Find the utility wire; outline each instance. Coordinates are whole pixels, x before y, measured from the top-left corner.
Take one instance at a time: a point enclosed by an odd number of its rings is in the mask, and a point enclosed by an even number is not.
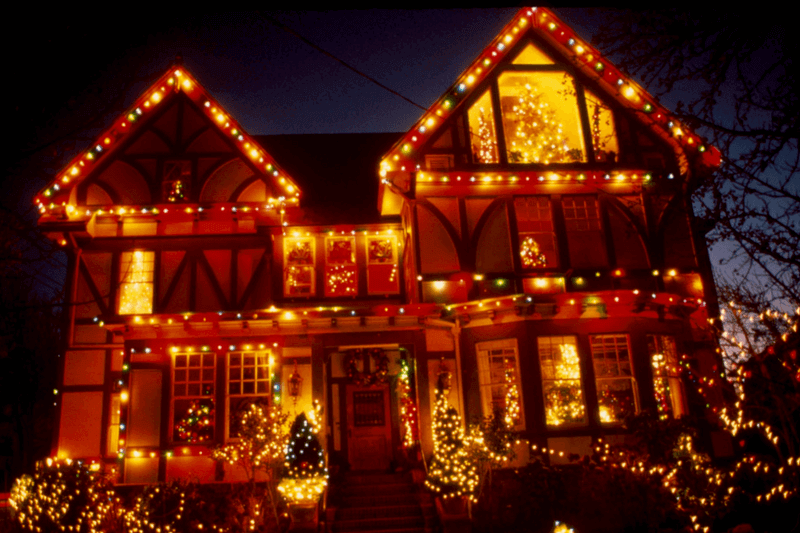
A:
[[[277,20],[272,16],[261,13],[259,14],[269,22],[295,36],[313,48],[333,59],[352,71],[384,89],[408,102],[426,112],[427,108],[413,101],[405,96],[385,85],[341,59],[330,53],[292,29]]]

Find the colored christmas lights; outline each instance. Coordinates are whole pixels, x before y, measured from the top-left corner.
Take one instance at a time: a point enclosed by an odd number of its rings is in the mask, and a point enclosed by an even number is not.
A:
[[[290,440],[285,448],[284,471],[278,490],[291,503],[316,502],[321,495],[327,485],[328,471],[325,465],[325,456],[317,436],[318,426],[309,422],[304,412],[300,413],[292,424]],[[319,416],[316,412],[313,418],[319,420]]]

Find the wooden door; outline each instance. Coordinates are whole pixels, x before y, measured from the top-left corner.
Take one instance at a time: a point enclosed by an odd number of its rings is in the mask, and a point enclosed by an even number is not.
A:
[[[392,445],[391,438],[391,420],[389,406],[389,389],[387,385],[371,387],[360,387],[353,385],[346,385],[348,459],[352,470],[388,470],[390,466]]]

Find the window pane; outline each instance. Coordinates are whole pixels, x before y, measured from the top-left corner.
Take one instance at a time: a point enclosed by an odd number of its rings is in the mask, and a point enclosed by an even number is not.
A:
[[[632,374],[627,335],[595,335],[590,337],[590,342],[594,364],[598,398],[599,414],[601,423],[616,423],[623,422],[626,417],[638,411]]]
[[[367,249],[367,281],[369,294],[395,294],[399,292],[399,274],[398,267],[397,240],[394,235],[367,237],[366,241]]]
[[[495,163],[499,162],[497,148],[496,131],[494,119],[494,115],[490,91],[486,91],[468,110],[469,131],[474,163],[486,164]]]
[[[122,253],[120,265],[119,308],[119,315],[144,314],[152,314],[153,296],[153,286],[154,252],[135,251]]]
[[[562,72],[507,72],[500,75],[498,81],[507,154],[509,163],[535,163],[542,164],[585,161],[585,150],[574,82],[571,76]]]
[[[355,258],[355,237],[328,237],[325,242],[326,249],[325,296],[355,296],[357,292],[357,270]]]
[[[605,162],[617,162],[619,151],[612,112],[610,108],[591,93],[587,91],[585,93],[588,112],[592,143],[596,161]]]
[[[680,370],[678,364],[677,350],[674,338],[668,336],[648,335],[647,340],[649,356],[652,364],[656,402],[660,418],[664,419],[670,416],[677,417],[683,416],[686,412],[684,391],[683,384],[680,378]]]
[[[546,419],[547,426],[557,426],[565,424],[579,424],[585,422],[585,403],[583,399],[580,364],[575,337],[541,337],[537,339],[542,377]]]
[[[514,64],[539,65],[550,64],[554,64],[553,60],[536,47],[529,43],[517,56],[512,62]]]
[[[557,266],[557,257],[550,199],[544,196],[515,197],[514,204],[515,213],[519,234],[521,268],[528,269]]]
[[[519,375],[518,357],[516,339],[506,339],[506,340],[487,342],[476,344],[476,352],[478,360],[479,381],[483,411],[483,416],[500,415],[506,424],[518,430],[524,429],[524,419],[522,413],[521,385]]]
[[[173,439],[180,442],[199,443],[213,441],[214,427],[214,399],[187,399],[174,401],[174,424]]]
[[[312,295],[314,291],[314,243],[312,237],[306,238],[286,238],[284,242],[285,286],[285,296],[299,296]]]

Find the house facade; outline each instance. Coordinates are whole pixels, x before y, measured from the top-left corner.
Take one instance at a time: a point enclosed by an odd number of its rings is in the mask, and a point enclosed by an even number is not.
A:
[[[523,8],[445,94],[404,134],[250,137],[182,65],[171,67],[90,148],[76,157],[37,198],[41,227],[68,251],[68,325],[56,402],[60,413],[52,454],[102,462],[115,469],[120,483],[142,483],[191,476],[203,481],[236,480],[238,473],[209,458],[211,448],[236,437],[232,417],[246,401],[280,403],[290,414],[322,407],[325,447],[331,462],[350,469],[387,469],[400,463],[406,448],[419,441],[423,453],[431,450],[431,414],[436,383],[444,374],[451,380],[450,401],[467,420],[502,412],[526,442],[574,453],[588,453],[594,438],[624,439],[624,418],[647,409],[665,417],[700,413],[705,403],[685,379],[684,365],[701,377],[720,374],[720,362],[706,324],[716,314],[712,280],[704,240],[693,225],[688,195],[718,165],[719,155],[545,8]],[[348,158],[325,158],[340,146],[350,146]]]

